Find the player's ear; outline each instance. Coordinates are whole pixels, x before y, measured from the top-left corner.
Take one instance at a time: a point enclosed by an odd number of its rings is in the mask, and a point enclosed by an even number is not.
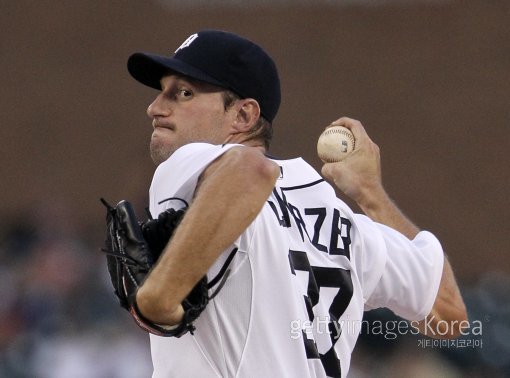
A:
[[[245,132],[251,129],[252,126],[257,122],[260,117],[260,107],[258,103],[255,99],[249,98],[239,100],[236,104],[236,113],[235,118],[233,124],[233,128],[238,132]]]

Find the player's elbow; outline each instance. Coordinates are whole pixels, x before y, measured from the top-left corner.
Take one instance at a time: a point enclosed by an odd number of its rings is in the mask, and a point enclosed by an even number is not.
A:
[[[272,161],[268,159],[264,159],[257,164],[256,171],[260,179],[264,181],[264,185],[270,193],[273,188],[276,181],[280,175],[280,169],[278,165]]]
[[[457,284],[454,277],[452,269],[447,259],[445,258],[443,267],[443,271],[440,286],[430,314],[425,318],[425,330],[428,335],[435,338],[448,339],[456,338],[464,334],[469,327],[469,323],[465,304]]]
[[[278,165],[271,160],[266,158],[260,151],[255,148],[245,148],[233,148],[225,154],[228,161],[229,168],[237,173],[236,179],[241,186],[244,182],[247,191],[261,192],[271,192],[277,179],[280,175],[280,169]]]
[[[420,329],[421,333],[430,337],[438,339],[454,339],[462,335],[465,335],[470,326],[465,305],[461,297],[460,296],[447,301],[441,299],[435,303],[431,312],[420,324]]]
[[[444,334],[445,338],[451,339],[456,338],[464,334],[469,327],[469,323],[467,311],[464,303],[460,295],[458,298],[454,298],[449,304],[448,308],[445,312],[445,314],[439,314],[440,319],[441,319],[438,323],[438,329]]]

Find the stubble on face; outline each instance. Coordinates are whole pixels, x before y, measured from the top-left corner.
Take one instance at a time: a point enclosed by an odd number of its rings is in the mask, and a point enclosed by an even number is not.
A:
[[[150,156],[153,162],[158,165],[167,160],[175,151],[175,149],[170,147],[169,145],[164,143],[156,138],[152,137],[150,141]]]
[[[150,140],[150,157],[157,166],[167,160],[176,150],[185,145],[192,143],[205,143],[220,144],[224,142],[225,138],[224,131],[220,123],[216,123],[211,118],[210,120],[201,122],[207,128],[207,132],[203,132],[203,128],[197,127],[190,127],[185,130],[186,132],[179,131],[179,126],[176,126],[176,129],[172,130],[166,129],[159,129],[154,131]]]

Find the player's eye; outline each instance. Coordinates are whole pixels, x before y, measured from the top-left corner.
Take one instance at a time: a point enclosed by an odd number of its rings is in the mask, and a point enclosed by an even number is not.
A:
[[[178,92],[179,97],[184,98],[191,98],[193,96],[193,92],[191,90],[185,89],[180,89]]]

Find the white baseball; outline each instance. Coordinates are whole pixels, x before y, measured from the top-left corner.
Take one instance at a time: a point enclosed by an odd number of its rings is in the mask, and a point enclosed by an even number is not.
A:
[[[318,156],[324,163],[337,162],[342,160],[355,149],[355,139],[353,134],[348,128],[341,126],[333,126],[327,128],[320,136],[318,140],[317,147]]]

